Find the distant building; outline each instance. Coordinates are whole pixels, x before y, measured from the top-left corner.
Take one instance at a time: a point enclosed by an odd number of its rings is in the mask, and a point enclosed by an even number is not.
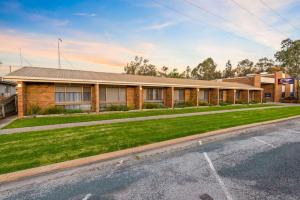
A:
[[[14,95],[15,93],[16,95],[16,83],[14,82],[12,82],[0,80],[0,101],[8,98]]]
[[[232,78],[222,79],[222,82],[233,82],[246,84],[261,88],[263,89],[263,100],[267,102],[280,102],[284,100],[285,99],[292,99],[296,97],[297,95],[297,91],[298,83],[292,78],[288,74],[281,72],[277,72],[273,74],[260,73],[262,74],[250,74],[246,76],[242,77],[238,77]]]

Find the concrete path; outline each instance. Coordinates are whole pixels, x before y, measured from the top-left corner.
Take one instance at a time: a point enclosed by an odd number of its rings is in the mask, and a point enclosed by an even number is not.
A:
[[[15,120],[17,119],[17,115],[12,115],[14,116],[5,117],[7,118],[0,119],[0,129],[11,123]]]
[[[48,200],[129,200],[147,199],[164,200],[202,200],[206,199],[223,200],[234,200],[245,199],[249,200],[266,199],[274,199],[295,200],[300,198],[300,173],[299,169],[300,161],[299,155],[300,147],[300,119],[295,119],[275,124],[271,124],[267,126],[258,126],[249,130],[245,130],[246,134],[239,135],[229,138],[223,138],[207,143],[198,142],[188,147],[149,156],[142,156],[138,158],[134,155],[126,160],[121,160],[112,162],[100,163],[51,174],[47,174],[11,183],[0,185],[0,199],[7,200],[27,200],[31,199]]]
[[[209,114],[226,113],[245,111],[254,110],[259,110],[275,108],[290,107],[288,106],[271,106],[267,107],[249,108],[248,108],[229,110],[212,111],[202,112],[189,113],[177,114],[165,115],[161,115],[142,117],[131,118],[117,119],[107,120],[95,121],[85,122],[71,123],[61,124],[49,125],[30,127],[16,128],[8,129],[4,129],[0,130],[0,135],[7,134],[22,133],[32,131],[54,130],[55,129],[68,128],[75,127],[90,126],[106,124],[120,123],[125,122],[129,122],[142,121],[151,120],[166,119],[182,117],[195,116],[205,115]]]

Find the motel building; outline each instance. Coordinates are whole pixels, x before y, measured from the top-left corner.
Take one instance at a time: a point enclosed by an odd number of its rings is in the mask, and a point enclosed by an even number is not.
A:
[[[252,84],[242,81],[237,82],[224,80],[222,81],[210,81],[186,79],[181,79],[134,75],[85,71],[48,68],[28,67],[24,67],[5,76],[3,79],[17,82],[18,108],[18,116],[21,118],[28,115],[28,110],[33,106],[37,106],[42,110],[57,107],[72,110],[79,110],[98,113],[106,110],[111,106],[123,106],[131,110],[142,110],[148,104],[157,104],[161,107],[169,108],[173,108],[177,105],[186,104],[190,106],[211,105],[218,105],[224,102],[232,104],[239,103],[252,103],[250,102],[262,103],[264,89],[258,84]],[[248,79],[255,79],[256,76]]]
[[[258,88],[262,88],[263,90],[263,101],[266,102],[290,102],[290,99],[295,99],[297,96],[297,88],[298,86],[297,81],[290,77],[289,75],[282,72],[277,72],[273,74],[250,74],[244,77],[238,77],[219,80],[218,81],[229,83],[237,82],[239,83],[251,85]]]

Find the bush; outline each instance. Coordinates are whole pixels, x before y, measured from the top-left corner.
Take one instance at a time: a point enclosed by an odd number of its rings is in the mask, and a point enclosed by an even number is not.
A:
[[[257,100],[252,100],[248,103],[253,104],[258,104],[260,102]]]
[[[185,107],[185,103],[183,102],[179,102],[181,103],[176,103],[175,102],[174,107],[178,108],[182,108]]]
[[[105,111],[128,111],[129,110],[127,106],[123,105],[110,105],[109,107],[108,105],[105,109]]]
[[[204,101],[199,101],[198,105],[201,106],[209,106],[209,103]]]
[[[236,102],[234,103],[239,104],[246,104],[248,103],[242,100],[236,100]]]
[[[60,107],[57,107],[54,106],[46,108],[43,112],[43,114],[47,115],[48,114],[59,114],[64,113],[65,109],[64,109]]]
[[[153,103],[147,102],[149,103],[144,103],[143,108],[146,109],[153,109],[164,108],[164,106],[160,103]]]
[[[27,113],[29,114],[27,115],[36,115],[41,114],[41,109],[39,105],[37,104],[31,104],[33,105],[29,105],[29,108]]]
[[[220,102],[219,104],[220,106],[224,106],[231,105],[231,103],[227,102]]]
[[[184,103],[184,107],[190,107],[195,106],[193,102],[192,101],[188,101]]]

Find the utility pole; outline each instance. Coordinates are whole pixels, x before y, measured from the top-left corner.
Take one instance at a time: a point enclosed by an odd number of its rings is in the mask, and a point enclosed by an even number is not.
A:
[[[62,42],[62,39],[58,38],[58,65],[59,69],[61,69],[61,65],[60,54],[60,42]]]
[[[21,47],[20,49],[20,66],[23,67],[23,60]]]

